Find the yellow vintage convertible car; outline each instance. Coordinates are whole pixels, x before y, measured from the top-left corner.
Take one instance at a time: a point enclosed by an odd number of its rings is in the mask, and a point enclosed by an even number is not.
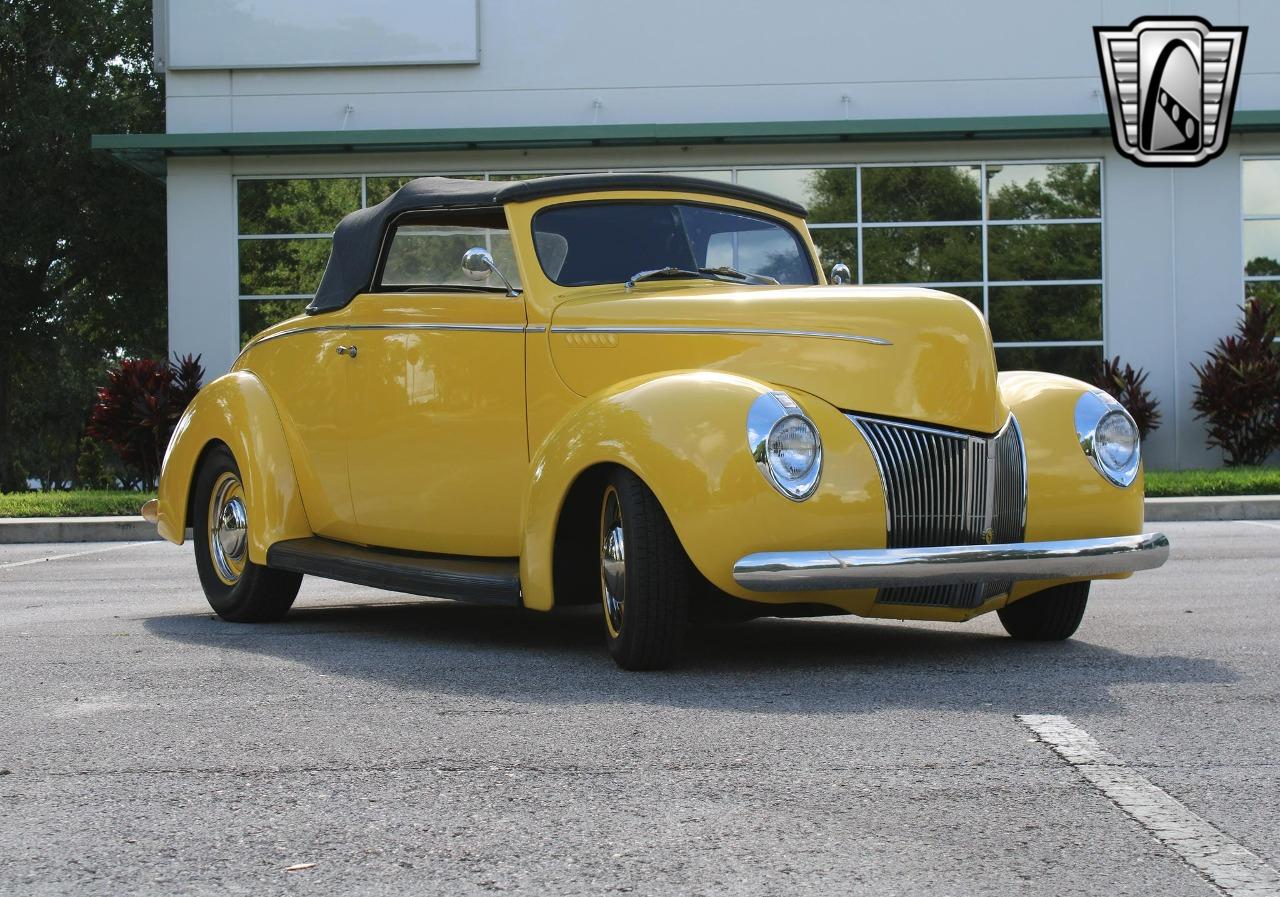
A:
[[[275,621],[288,613],[304,573],[410,593],[548,611],[555,606],[600,602],[607,644],[618,664],[629,669],[663,668],[676,658],[691,613],[749,616],[847,613],[900,619],[962,621],[993,610],[1016,639],[1069,638],[1082,619],[1091,579],[1123,577],[1164,563],[1169,545],[1163,534],[1144,534],[1142,470],[1135,422],[1113,399],[1074,379],[1036,372],[997,372],[989,329],[979,311],[963,299],[929,289],[847,285],[847,268],[826,282],[800,205],[735,185],[672,176],[619,174],[553,177],[510,183],[424,177],[339,223],[322,283],[304,315],[270,327],[248,343],[229,373],[206,385],[182,417],[166,453],[157,501],[143,508],[162,536],[180,545],[191,526],[200,581],[213,610],[230,621]]]

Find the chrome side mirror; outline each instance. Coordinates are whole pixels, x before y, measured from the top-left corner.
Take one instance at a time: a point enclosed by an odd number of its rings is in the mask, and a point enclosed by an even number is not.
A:
[[[830,283],[835,285],[853,284],[853,277],[849,266],[843,263],[837,263],[831,268]]]
[[[472,247],[465,252],[462,259],[462,268],[465,274],[469,279],[479,281],[487,280],[490,274],[496,274],[505,286],[509,297],[518,296],[517,292],[507,278],[496,265],[491,254],[487,249],[480,247]]]

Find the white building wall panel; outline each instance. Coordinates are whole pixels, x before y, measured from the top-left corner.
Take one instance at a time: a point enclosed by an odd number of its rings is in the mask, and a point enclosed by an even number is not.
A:
[[[478,0],[386,0],[356,5],[344,0],[157,0],[157,57],[167,69],[208,69],[253,67],[436,64],[478,62]]]
[[[237,131],[499,126],[523,124],[569,124],[1098,113],[1104,110],[1091,31],[1095,24],[1128,24],[1140,6],[1116,0],[1095,4],[990,0],[976,5],[934,0],[894,4],[852,4],[835,0],[814,0],[785,7],[763,2],[655,0],[644,5],[588,4],[578,0],[485,0],[480,17],[481,65],[246,69],[230,72],[170,71],[170,131],[226,129],[223,113],[204,120],[196,105],[211,96],[231,97],[231,128]],[[1280,79],[1267,48],[1280,32],[1280,4],[1251,3],[1244,20],[1253,27],[1245,60],[1245,107],[1280,107]],[[1207,5],[1214,22],[1231,25],[1242,18],[1235,1]],[[403,21],[410,30],[429,12],[421,10]],[[282,60],[294,52],[290,41],[277,41]],[[1142,14],[1165,12],[1145,5]]]
[[[169,161],[167,201],[169,321],[169,344],[171,352],[200,354],[209,380],[229,369],[238,351],[237,259],[235,207],[230,159],[205,158]]]

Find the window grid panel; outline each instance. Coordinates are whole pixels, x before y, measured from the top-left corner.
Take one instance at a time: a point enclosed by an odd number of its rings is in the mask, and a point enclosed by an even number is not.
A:
[[[857,277],[859,285],[864,283],[864,259],[865,255],[863,241],[863,231],[861,227],[862,219],[862,169],[859,165],[855,170],[855,185],[856,203],[855,214],[857,225],[856,231],[857,253]]]
[[[990,302],[989,225],[1099,224],[1101,232],[1100,262],[1103,276],[1091,278],[1001,281],[998,286],[1099,286],[1103,292],[1104,328],[1105,324],[1105,216],[1043,219],[1027,218],[989,220],[990,196],[988,163],[931,161],[775,166],[741,166],[728,168],[733,183],[738,183],[740,172],[758,170],[793,170],[819,168],[853,168],[855,177],[856,219],[848,222],[827,222],[809,225],[812,230],[852,229],[857,237],[857,283],[865,283],[864,228],[959,227],[980,227],[982,280],[911,283],[902,284],[937,289],[982,288],[983,314],[989,318]],[[936,221],[864,222],[862,173],[865,168],[939,167],[975,167],[979,168],[981,218]],[[368,208],[368,177],[398,178],[414,176],[410,174],[335,173],[312,175],[237,175],[233,181],[252,180],[328,179],[358,178],[360,208]],[[238,187],[234,185],[237,241],[330,239],[330,233],[239,234],[240,223]],[[1081,341],[994,342],[996,348],[1096,347],[1105,345],[1105,339]],[[1054,159],[1050,160],[998,160],[1000,165],[1093,163],[1099,165],[1099,193],[1105,195],[1103,166],[1100,159]],[[238,295],[238,301],[311,299],[310,293]],[[1243,282],[1280,282],[1280,275],[1244,275]],[[527,174],[527,171],[494,171],[478,174],[485,180],[512,174]],[[1280,214],[1243,215],[1243,220],[1280,220]],[[538,172],[545,175],[557,173],[558,169]],[[239,279],[239,261],[235,277]]]
[[[1012,287],[1095,286],[1099,288],[1102,304],[1102,340],[1067,340],[995,342],[997,348],[1036,348],[1105,347],[1105,221],[1102,215],[1061,218],[990,218],[990,181],[989,162],[977,163],[980,170],[980,221],[962,220],[895,222],[868,222],[863,220],[863,206],[861,194],[861,173],[865,167],[911,167],[900,163],[866,163],[854,166],[858,183],[857,221],[855,225],[858,242],[858,283],[865,283],[865,259],[864,228],[915,227],[980,226],[982,270],[982,281],[958,281],[909,284],[940,289],[981,288],[983,314],[990,320],[990,291],[993,286]],[[1012,226],[1029,224],[1040,225],[1097,225],[1099,229],[1099,276],[1084,278],[1059,278],[1040,280],[1021,279],[995,282],[991,280],[989,226]],[[1050,160],[1034,164],[1066,164],[1074,162],[1098,165],[1098,201],[1100,205],[1105,192],[1101,159],[1076,160]],[[837,223],[811,224],[812,229],[843,226]],[[949,164],[936,162],[920,162],[913,165],[926,167]],[[956,167],[975,163],[949,163]],[[1001,159],[999,164],[1017,164]]]
[[[1272,274],[1249,274],[1247,270],[1250,260],[1244,238],[1248,230],[1247,223],[1257,221],[1280,221],[1280,213],[1245,213],[1244,209],[1248,199],[1243,188],[1241,192],[1242,279],[1241,295],[1247,300],[1250,284],[1264,284],[1280,282],[1280,275]],[[1280,167],[1280,157],[1272,156],[1241,156],[1241,181],[1243,187],[1246,177],[1246,171],[1251,163],[1266,163],[1270,166]],[[1280,343],[1280,336],[1275,342]]]
[[[1030,224],[1043,225],[1066,224],[1102,224],[1102,217],[1083,217],[1081,218],[1057,218],[1053,219],[1043,218],[1009,219],[994,219],[986,222],[991,225],[1025,225]]]
[[[332,237],[332,233],[277,233],[273,234],[239,234],[238,239],[242,241],[263,240],[282,240],[305,239],[328,239]]]
[[[1099,250],[1099,294],[1100,300],[1099,319],[1101,342],[1104,358],[1110,354],[1106,351],[1107,330],[1107,308],[1106,266],[1107,226],[1104,214],[1099,218],[1098,225],[1100,245]],[[1106,176],[1105,166],[1098,160],[1098,203],[1099,213],[1105,213],[1104,201],[1106,186],[1105,180]]]
[[[982,281],[973,281],[922,282],[912,281],[904,281],[898,284],[879,284],[876,286],[908,286],[935,289],[960,288],[980,288],[984,285]]]
[[[1029,280],[987,280],[988,285],[996,287],[1008,287],[1019,286],[1023,287],[1046,286],[1103,286],[1103,278],[1082,278],[1077,279]]]
[[[988,210],[989,180],[987,174],[987,163],[983,162],[980,167],[980,214],[982,218],[981,237],[982,269],[982,311],[984,317],[989,323],[990,319],[989,256],[989,231]]]
[[[904,281],[893,284],[877,284],[877,286],[910,286],[934,289],[957,288],[980,288],[986,285],[997,288],[1008,287],[1086,286],[1103,286],[1102,279],[1079,279],[1077,280],[1040,280],[1006,281]],[[1250,280],[1280,279],[1280,277],[1257,277]]]
[[[1103,347],[1103,340],[1096,340],[1035,341],[997,342],[993,343],[994,348],[1054,348],[1083,347]]]
[[[972,227],[983,223],[980,218],[970,220],[942,220],[938,221],[928,220],[900,221],[902,222],[888,221],[864,222],[861,227],[872,229],[881,228],[943,227],[958,226]],[[1013,223],[1020,224],[1025,224],[1029,222],[1020,220]],[[1070,223],[1079,223],[1074,221]],[[1042,223],[1038,221],[1034,223]]]
[[[314,293],[286,293],[284,294],[242,294],[237,297],[241,301],[262,301],[281,300],[314,299]]]

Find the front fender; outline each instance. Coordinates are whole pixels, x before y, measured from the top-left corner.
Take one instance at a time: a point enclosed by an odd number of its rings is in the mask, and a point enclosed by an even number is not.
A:
[[[1129,487],[1117,487],[1097,472],[1081,449],[1074,427],[1074,408],[1081,394],[1094,389],[1089,384],[1063,376],[1031,371],[1016,371],[999,375],[1000,396],[1017,417],[1022,431],[1027,462],[1027,502],[1026,541],[1044,541],[1138,534],[1142,531],[1144,512],[1144,486],[1142,470]],[[1066,580],[1020,582],[1015,585],[1008,598],[1011,602]],[[1128,578],[1127,572],[1105,578]]]
[[[578,476],[598,464],[617,464],[632,470],[654,491],[696,568],[715,586],[738,597],[777,603],[828,601],[844,606],[870,597],[857,593],[753,593],[737,585],[732,576],[733,562],[751,552],[831,545],[884,548],[886,524],[883,492],[870,450],[853,425],[836,408],[801,391],[786,389],[816,424],[823,440],[824,468],[818,491],[805,502],[793,502],[770,486],[755,465],[747,445],[746,424],[748,410],[756,397],[777,387],[750,378],[718,372],[687,371],[623,381],[591,397],[564,418],[535,452],[523,508],[522,585],[526,607],[545,610],[553,606],[552,563],[557,522],[567,494]]]
[[[183,542],[192,488],[197,466],[206,449],[217,441],[229,447],[239,467],[249,513],[248,530],[250,561],[264,565],[267,548],[276,541],[312,535],[296,480],[293,463],[276,409],[261,381],[250,372],[236,371],[218,378],[199,391],[178,422],[166,452],[158,485],[158,534],[178,545]]]
[[[1144,486],[1142,472],[1129,487],[1117,487],[1098,473],[1081,449],[1074,427],[1074,409],[1080,395],[1093,389],[1090,385],[1064,376],[1021,370],[999,375],[1001,397],[1018,419],[1026,447],[1028,491],[1026,538],[1029,542],[1137,534],[1142,531]]]

